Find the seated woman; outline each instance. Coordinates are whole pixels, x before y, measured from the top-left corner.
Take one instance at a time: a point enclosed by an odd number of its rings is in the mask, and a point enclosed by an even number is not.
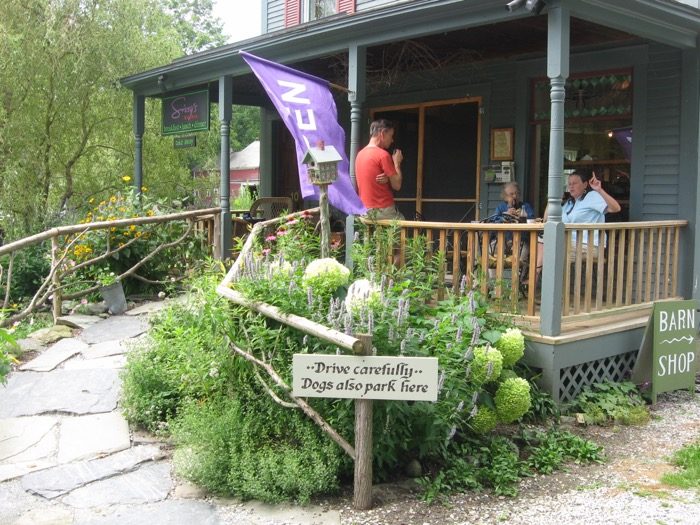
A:
[[[568,176],[567,186],[570,197],[562,206],[562,222],[566,224],[583,223],[605,223],[605,213],[618,213],[621,209],[620,204],[602,188],[602,185],[593,172],[592,174],[576,171]],[[542,243],[538,243],[537,256],[537,274],[538,280],[541,273],[544,249]],[[598,232],[594,231],[593,244],[598,246]],[[588,232],[583,232],[583,244],[588,243]],[[545,210],[545,222],[548,214]],[[574,235],[571,240],[576,240]]]
[[[500,216],[507,215],[515,218],[520,222],[525,222],[526,219],[535,219],[535,214],[531,205],[526,202],[522,202],[519,186],[517,182],[508,182],[503,187],[501,193],[502,202],[496,208],[495,214]]]

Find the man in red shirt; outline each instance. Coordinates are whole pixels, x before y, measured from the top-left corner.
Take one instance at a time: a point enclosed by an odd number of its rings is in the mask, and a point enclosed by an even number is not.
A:
[[[374,219],[404,219],[403,215],[395,208],[393,192],[400,190],[402,182],[401,164],[403,159],[402,152],[397,148],[392,155],[387,151],[393,142],[395,130],[393,123],[385,119],[380,119],[373,122],[370,127],[370,139],[368,145],[357,154],[355,164],[355,170],[359,196],[368,211],[367,216]]]

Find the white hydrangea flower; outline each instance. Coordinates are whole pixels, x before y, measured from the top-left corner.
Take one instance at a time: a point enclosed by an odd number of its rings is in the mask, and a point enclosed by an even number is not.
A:
[[[358,279],[351,284],[348,290],[345,300],[346,310],[356,310],[360,309],[364,306],[369,305],[380,300],[380,288],[376,285],[372,283],[367,279]]]
[[[332,293],[338,288],[347,284],[350,276],[350,270],[333,258],[325,258],[312,261],[305,269],[302,279],[304,285],[311,288],[320,293]]]

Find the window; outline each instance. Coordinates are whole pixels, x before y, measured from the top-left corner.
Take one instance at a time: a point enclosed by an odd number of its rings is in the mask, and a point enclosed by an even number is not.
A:
[[[622,208],[621,212],[606,216],[607,222],[628,220],[630,192],[632,129],[632,72],[628,70],[591,74],[575,75],[566,82],[564,145],[564,175],[577,169],[594,171],[608,193],[618,200]],[[532,196],[540,214],[546,206],[550,128],[549,80],[539,79],[533,82],[533,104],[531,116],[533,145],[533,166],[531,182]]]
[[[336,13],[337,4],[337,0],[304,0],[302,4],[302,19],[304,22],[316,20],[325,17],[330,16]]]

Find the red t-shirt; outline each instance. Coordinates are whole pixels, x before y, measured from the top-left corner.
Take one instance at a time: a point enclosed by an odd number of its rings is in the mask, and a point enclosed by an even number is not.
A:
[[[397,174],[391,155],[383,147],[367,146],[356,155],[355,168],[359,196],[365,207],[369,209],[376,208],[385,208],[395,205],[391,183],[381,184],[376,181],[376,177],[382,173],[390,177]]]

